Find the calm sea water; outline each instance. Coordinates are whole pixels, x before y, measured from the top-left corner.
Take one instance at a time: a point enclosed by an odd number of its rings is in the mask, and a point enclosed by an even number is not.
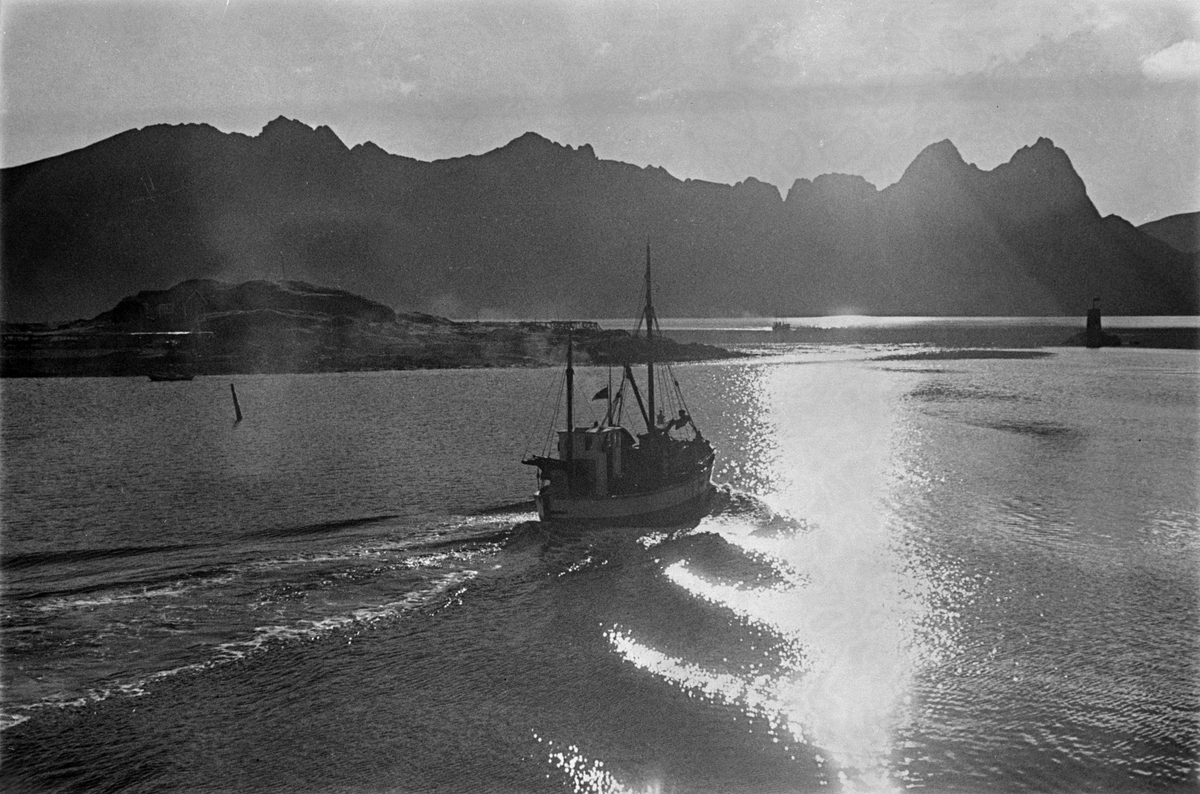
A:
[[[532,522],[533,471],[518,462],[548,418],[549,369],[236,377],[245,421],[234,424],[227,377],[158,385],[135,379],[3,380],[3,753],[0,782],[6,790],[679,792],[1155,790],[1196,787],[1200,762],[1200,449],[1200,357],[1188,351],[1058,349],[1041,358],[896,358],[897,349],[776,347],[762,358],[676,367],[693,415],[719,451],[720,496],[700,524],[667,531],[638,528],[548,533]],[[581,395],[606,383],[606,371],[580,370]]]

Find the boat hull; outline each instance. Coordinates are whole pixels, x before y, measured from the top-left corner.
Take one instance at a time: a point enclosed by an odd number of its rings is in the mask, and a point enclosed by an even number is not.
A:
[[[711,480],[712,460],[686,480],[667,487],[644,493],[584,498],[566,498],[555,495],[547,488],[537,494],[536,501],[539,517],[543,521],[556,521],[576,523],[618,525],[625,523],[635,523],[639,525],[667,525],[686,522],[702,516],[715,489]]]

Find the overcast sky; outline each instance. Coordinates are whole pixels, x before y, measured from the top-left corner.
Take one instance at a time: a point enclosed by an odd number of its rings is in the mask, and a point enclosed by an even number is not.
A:
[[[0,8],[2,32],[2,164],[14,165],[76,149],[127,129],[158,123],[206,122],[222,130],[254,134],[277,115],[331,128],[349,145],[371,140],[388,151],[427,160],[489,151],[530,130],[567,145],[592,144],[600,158],[664,167],[675,176],[733,183],[752,175],[786,190],[796,178],[838,172],[862,175],[881,188],[896,181],[921,148],[944,138],[954,141],[966,160],[989,170],[1045,135],[1068,153],[1099,210],[1139,223],[1200,208],[1200,0],[716,0],[684,2],[335,1],[185,0],[62,2],[4,0]]]

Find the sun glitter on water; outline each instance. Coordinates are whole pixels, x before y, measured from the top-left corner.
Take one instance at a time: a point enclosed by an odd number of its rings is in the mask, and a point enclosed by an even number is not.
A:
[[[705,702],[737,709],[749,731],[753,722],[793,760],[806,754],[822,769],[822,782],[851,791],[893,791],[904,787],[907,769],[892,767],[896,737],[911,717],[913,678],[939,655],[939,635],[928,609],[927,586],[896,551],[885,503],[892,483],[894,383],[867,369],[780,367],[752,384],[759,391],[746,424],[753,459],[746,463],[765,503],[811,530],[787,535],[763,535],[753,521],[726,516],[707,520],[696,532],[711,532],[774,571],[770,583],[709,581],[684,559],[664,567],[665,578],[691,596],[725,609],[772,641],[753,648],[749,656],[764,656],[762,665],[743,659],[741,670],[718,670],[661,652],[616,625],[606,632],[610,645],[621,658]]]

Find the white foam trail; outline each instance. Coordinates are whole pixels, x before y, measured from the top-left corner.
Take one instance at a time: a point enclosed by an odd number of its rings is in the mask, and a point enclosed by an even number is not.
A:
[[[353,560],[391,558],[395,552],[411,552],[417,544],[399,541],[379,543],[337,552],[302,554],[256,561],[244,567],[250,570],[268,570],[273,571],[285,567],[342,562]],[[397,566],[415,569],[441,566],[448,562],[460,562],[474,558],[481,553],[481,549],[477,547],[466,550],[454,550],[422,554],[413,554],[395,561]],[[488,544],[492,550],[498,549],[500,544]]]
[[[357,609],[346,614],[332,616],[316,620],[306,619],[287,626],[276,625],[256,627],[254,636],[247,640],[227,642],[217,646],[218,651],[229,661],[243,658],[276,641],[303,640],[315,639],[352,625],[370,624],[401,614],[425,603],[453,586],[473,579],[479,573],[470,569],[446,574],[426,589],[410,592],[402,599],[385,604]]]
[[[184,673],[203,671],[244,658],[276,642],[317,639],[338,630],[358,625],[368,625],[396,616],[424,604],[453,587],[473,579],[478,571],[463,570],[448,573],[424,589],[411,592],[402,599],[380,605],[360,608],[348,613],[315,620],[302,620],[287,626],[276,625],[256,627],[254,635],[249,639],[221,643],[215,647],[216,656],[210,659],[152,673],[133,682],[87,691],[84,695],[67,700],[48,699],[31,704],[9,707],[26,713],[0,712],[0,732],[30,719],[29,712],[46,707],[64,708],[79,707],[103,701],[114,696],[138,697],[146,694],[152,683]]]
[[[232,574],[226,574],[221,576],[201,579],[180,580],[171,584],[137,589],[129,589],[105,595],[73,598],[67,597],[59,597],[50,599],[35,608],[41,612],[56,612],[81,608],[89,609],[93,608],[133,603],[160,598],[173,598],[183,595],[200,587],[208,587],[228,583],[236,577]]]
[[[0,732],[20,724],[30,719],[29,715],[19,715],[0,712]]]

